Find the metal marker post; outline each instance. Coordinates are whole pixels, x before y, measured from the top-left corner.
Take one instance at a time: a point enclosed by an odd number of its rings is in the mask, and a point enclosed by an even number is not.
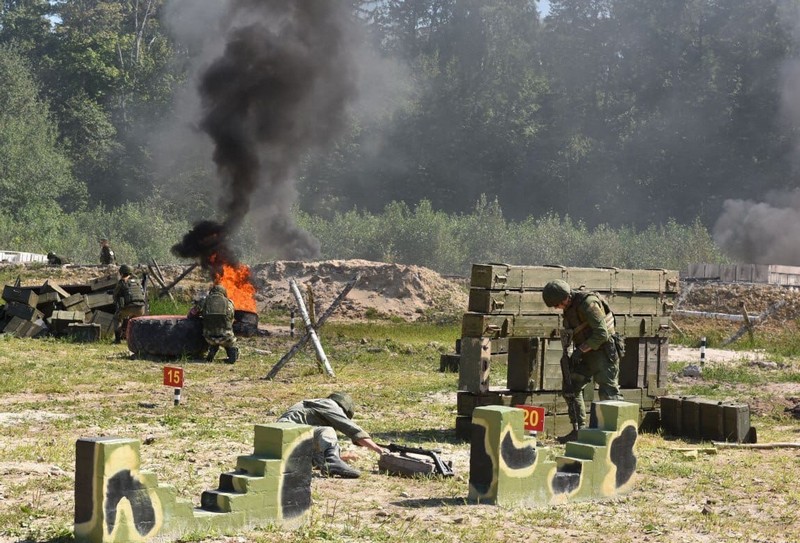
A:
[[[290,337],[294,338],[295,334],[295,314],[294,310],[290,310]]]
[[[706,353],[706,337],[702,337],[701,339],[700,352],[700,363],[701,367],[703,367],[705,363]]]
[[[180,404],[181,396],[181,388],[175,388],[174,391],[174,406],[178,406]]]

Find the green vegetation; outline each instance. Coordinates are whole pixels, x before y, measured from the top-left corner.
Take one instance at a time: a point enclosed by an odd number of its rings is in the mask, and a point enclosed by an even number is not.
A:
[[[517,222],[505,218],[497,202],[487,202],[483,197],[470,214],[450,214],[433,210],[429,202],[423,202],[411,210],[405,204],[395,203],[388,205],[382,214],[354,211],[334,215],[330,220],[298,212],[298,222],[321,241],[321,257],[328,259],[364,258],[370,260],[427,266],[444,274],[468,275],[472,262],[505,262],[509,264],[591,266],[684,269],[689,263],[727,261],[700,222],[684,226],[672,221],[662,227],[650,227],[640,231],[627,227],[616,229],[606,226],[591,228],[582,223],[553,215]],[[76,263],[97,263],[99,251],[96,233],[111,237],[119,262],[147,262],[153,257],[163,264],[177,262],[169,250],[191,226],[185,221],[171,218],[170,204],[154,199],[142,204],[129,204],[110,211],[78,212],[70,214],[55,209],[52,216],[35,219],[42,228],[32,229],[0,214],[0,248],[40,252],[52,251]],[[259,248],[256,233],[246,220],[245,228],[233,239],[234,248],[245,263],[271,261],[276,255]]]

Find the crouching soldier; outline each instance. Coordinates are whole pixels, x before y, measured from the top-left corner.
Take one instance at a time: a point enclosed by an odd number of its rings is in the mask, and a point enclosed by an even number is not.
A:
[[[279,418],[277,422],[291,422],[314,426],[312,465],[319,470],[323,476],[338,476],[344,478],[360,478],[360,471],[350,466],[341,459],[337,431],[346,435],[356,445],[368,448],[379,454],[386,452],[373,441],[368,433],[351,420],[354,415],[354,404],[352,399],[347,393],[332,393],[327,398],[303,400],[293,405]]]
[[[234,313],[235,309],[233,303],[227,296],[226,289],[221,285],[213,285],[202,304],[200,313],[203,323],[203,336],[209,345],[209,349],[206,361],[212,362],[220,347],[224,347],[227,355],[226,363],[231,364],[235,363],[238,358],[239,351],[237,345],[237,339],[233,331]]]
[[[132,273],[130,266],[124,264],[119,267],[120,278],[116,285],[113,293],[113,297],[116,308],[114,316],[114,325],[115,343],[120,343],[123,335],[123,330],[130,318],[141,316],[145,314],[145,298],[144,291],[140,282]]]

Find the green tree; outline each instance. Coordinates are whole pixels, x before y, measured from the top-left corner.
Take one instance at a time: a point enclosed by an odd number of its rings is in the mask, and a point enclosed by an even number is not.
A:
[[[83,204],[86,196],[85,185],[75,180],[70,171],[70,161],[57,143],[57,129],[51,117],[46,103],[40,100],[36,84],[23,58],[11,47],[0,44],[0,208],[15,216],[32,206],[62,206],[69,210],[79,209]]]

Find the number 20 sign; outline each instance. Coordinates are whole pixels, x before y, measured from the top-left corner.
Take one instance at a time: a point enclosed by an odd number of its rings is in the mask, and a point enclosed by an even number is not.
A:
[[[521,409],[525,412],[524,417],[525,430],[530,431],[543,432],[544,430],[545,408],[536,406],[526,405],[515,405],[514,407]]]
[[[166,386],[178,388],[182,388],[184,379],[183,368],[164,366],[163,371],[163,384]]]

